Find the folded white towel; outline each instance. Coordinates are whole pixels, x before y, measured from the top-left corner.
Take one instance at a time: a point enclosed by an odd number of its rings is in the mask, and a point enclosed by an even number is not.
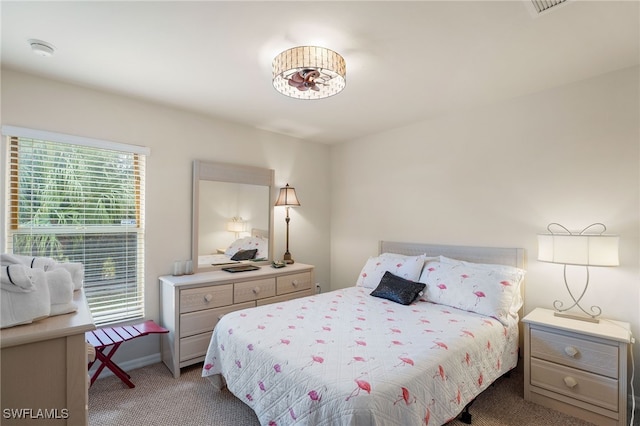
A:
[[[61,268],[57,268],[45,272],[46,281],[49,288],[51,304],[63,304],[71,302],[73,298],[73,284],[70,273],[65,269]]]
[[[65,268],[54,268],[45,272],[46,281],[49,288],[51,307],[51,316],[64,314],[77,311],[77,307],[73,301],[74,285],[70,274]]]
[[[51,305],[49,289],[43,270],[33,270],[32,282],[35,288],[33,291],[27,293],[6,291],[4,288],[0,288],[0,328],[10,327],[22,324],[27,324],[40,319],[48,317],[51,311]]]
[[[33,283],[33,273],[31,268],[27,268],[25,265],[19,264],[11,264],[4,266],[0,266],[1,271],[0,278],[0,288],[10,292],[16,292],[23,293],[35,291],[35,287]]]
[[[76,312],[79,306],[72,302],[67,303],[58,303],[51,305],[51,311],[48,316],[52,316],[68,314],[72,312]]]
[[[51,305],[50,312],[50,316],[54,316],[59,315],[75,312],[78,310],[77,305],[73,302],[68,302],[70,303],[53,304]]]
[[[74,286],[74,290],[78,290],[83,287],[84,275],[84,265],[81,263],[77,263],[70,262],[66,263],[57,263],[52,269],[62,268],[67,270],[70,274]]]
[[[77,306],[73,301],[73,292],[83,287],[84,273],[84,266],[80,263],[57,263],[54,259],[46,257],[37,257],[3,253],[0,257],[1,268],[0,287],[2,291],[2,316],[0,320],[0,327],[6,327],[28,323],[44,317],[64,314],[77,311]],[[36,292],[40,293],[29,297],[12,297],[11,294],[28,294]],[[46,310],[42,302],[47,301]]]
[[[42,269],[46,271],[53,267],[56,263],[54,259],[46,257],[34,257],[31,261],[31,267],[33,268]]]
[[[55,265],[56,261],[54,259],[47,257],[40,257],[28,256],[13,254],[4,253],[0,255],[0,261],[2,265],[11,264],[21,264],[25,265],[30,268],[42,269],[46,271],[47,270]]]
[[[19,256],[13,254],[7,253],[4,253],[0,254],[0,264],[3,266],[14,264],[24,264],[20,258]]]

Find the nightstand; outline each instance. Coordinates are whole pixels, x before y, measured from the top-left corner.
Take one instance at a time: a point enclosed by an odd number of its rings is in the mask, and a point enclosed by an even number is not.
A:
[[[525,368],[524,399],[599,425],[625,425],[627,416],[627,353],[631,338],[629,323],[604,319],[600,319],[600,323],[593,323],[554,316],[553,310],[537,308],[524,318]]]

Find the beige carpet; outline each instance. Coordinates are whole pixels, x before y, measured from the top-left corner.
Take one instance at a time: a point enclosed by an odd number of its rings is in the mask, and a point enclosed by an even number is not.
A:
[[[183,369],[180,379],[174,379],[164,364],[159,363],[129,372],[136,387],[131,390],[113,375],[96,381],[89,391],[89,426],[174,425],[254,426],[260,425],[253,411],[227,391],[217,392],[206,379],[200,378],[201,364]],[[481,394],[471,408],[472,424],[478,426],[543,425],[586,426],[590,424],[523,400],[523,378],[521,372],[515,372],[511,377],[499,379],[496,384]],[[450,426],[460,426],[465,424],[456,420]]]

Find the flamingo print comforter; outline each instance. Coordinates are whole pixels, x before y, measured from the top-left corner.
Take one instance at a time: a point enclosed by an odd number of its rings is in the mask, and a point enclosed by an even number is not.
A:
[[[492,318],[420,300],[406,306],[368,295],[371,289],[353,287],[308,297],[225,314],[215,328],[204,363],[203,376],[222,375],[230,391],[253,409],[262,425],[441,425],[458,415],[470,401],[500,376],[516,366],[518,340],[517,317],[508,327]]]

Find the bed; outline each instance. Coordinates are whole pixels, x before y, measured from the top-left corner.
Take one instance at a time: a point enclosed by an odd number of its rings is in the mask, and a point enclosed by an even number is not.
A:
[[[242,262],[248,260],[266,259],[268,256],[268,230],[252,228],[250,235],[236,239],[234,242],[224,249],[219,249],[217,254],[198,255],[198,267],[204,267],[215,265],[224,265]],[[234,259],[234,256],[240,251],[248,251],[255,250],[249,258]]]
[[[366,260],[355,286],[294,300],[230,313],[221,318],[214,331],[205,359],[202,374],[218,387],[224,386],[253,409],[262,425],[310,424],[315,425],[441,425],[456,417],[479,394],[498,378],[517,366],[519,341],[518,322],[524,274],[523,249],[461,247],[389,242],[382,241],[379,248],[380,255]],[[403,294],[419,289],[421,280],[424,286],[407,305]],[[375,298],[369,293],[382,293]]]

